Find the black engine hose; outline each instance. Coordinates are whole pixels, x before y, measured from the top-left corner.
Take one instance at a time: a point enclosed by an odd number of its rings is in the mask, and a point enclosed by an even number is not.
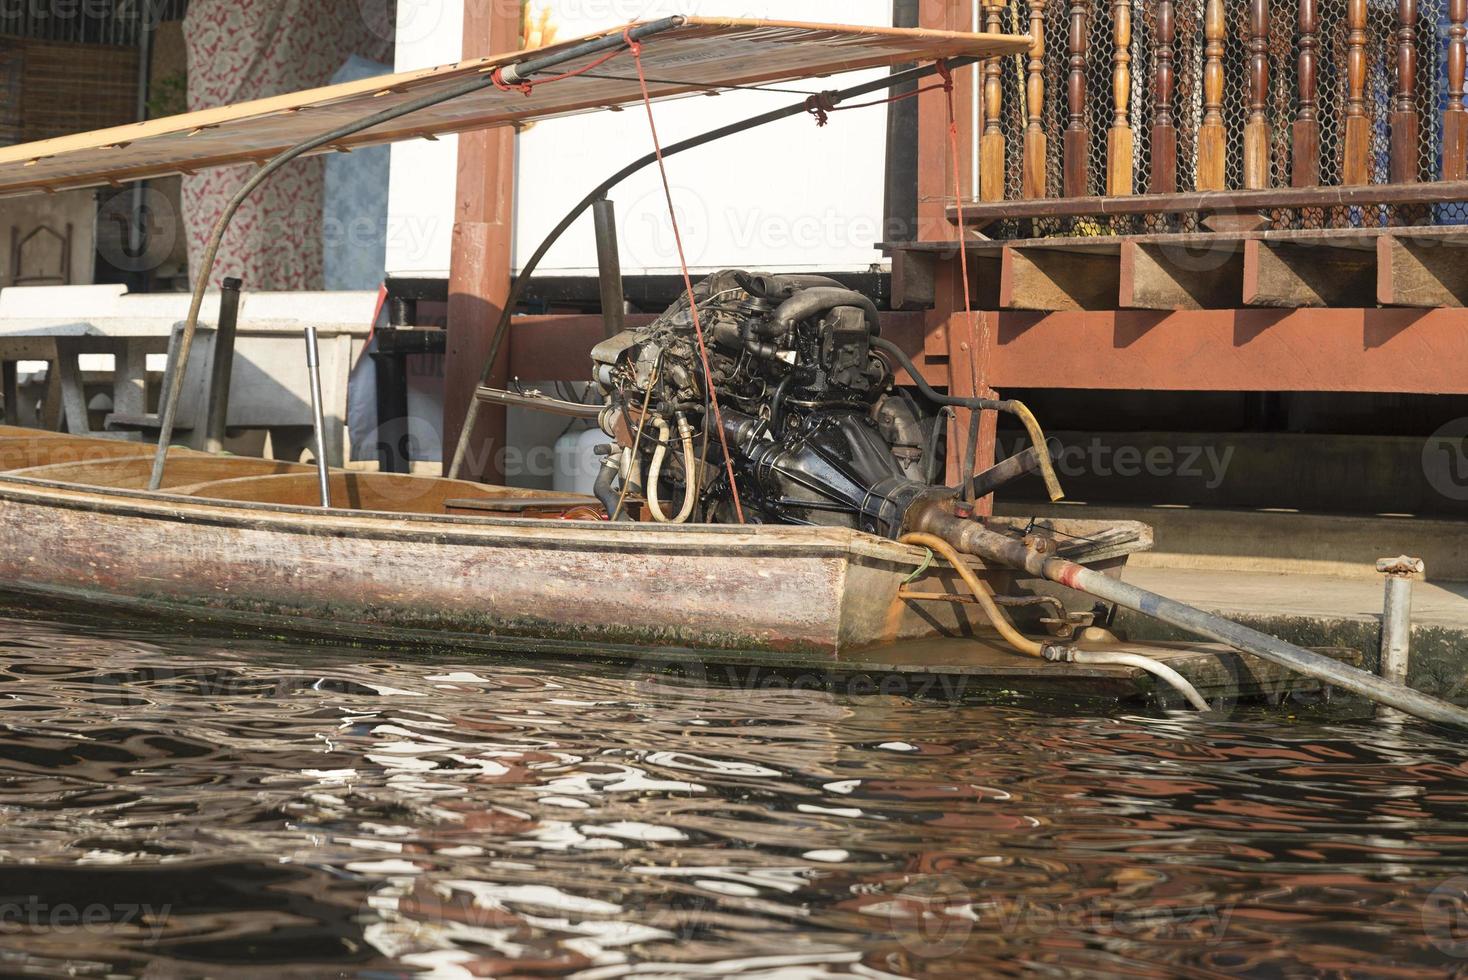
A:
[[[826,276],[802,274],[766,275],[740,272],[735,275],[735,279],[744,290],[754,297],[775,302],[782,302],[790,298],[797,290],[822,287],[845,288],[844,284]]]
[[[925,482],[931,485],[936,485],[940,477],[938,465],[938,454],[941,441],[945,432],[944,417],[951,420],[954,416],[954,408],[945,405],[941,407],[934,421],[933,429],[928,442],[925,464]]]
[[[862,293],[842,288],[820,287],[802,290],[780,305],[765,325],[769,336],[782,336],[787,333],[798,323],[840,307],[855,307],[863,310],[869,330],[874,338],[880,336],[881,326],[880,315],[874,301]]]
[[[927,381],[911,358],[895,343],[873,335],[870,342],[873,347],[890,355],[908,374],[919,391],[935,404],[974,411],[995,411],[1013,415],[1022,422],[1034,446],[1048,446],[1048,440],[1033,413],[1021,402],[1014,400],[999,400],[979,398],[966,398],[940,394]],[[1041,453],[1041,473],[1052,502],[1059,502],[1065,496],[1055,471],[1051,454]]]
[[[784,405],[791,388],[797,383],[802,383],[809,378],[804,371],[794,370],[781,380],[776,388],[771,400],[770,431],[778,438],[782,431],[784,411]]]
[[[616,483],[620,473],[620,467],[614,462],[615,457],[610,457],[602,466],[595,482],[593,491],[594,495],[602,504],[606,508],[608,515],[617,515],[620,504],[620,496],[616,488]]]

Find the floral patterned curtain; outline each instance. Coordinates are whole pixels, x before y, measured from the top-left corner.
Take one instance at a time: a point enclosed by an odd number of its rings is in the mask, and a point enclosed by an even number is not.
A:
[[[192,0],[184,24],[189,67],[188,108],[195,111],[325,85],[353,55],[391,64],[393,51],[393,0]],[[224,276],[241,277],[248,288],[259,290],[311,290],[323,288],[322,218],[324,198],[324,161],[317,158],[297,161],[256,192],[235,217],[210,279],[216,284]],[[191,265],[194,270],[213,225],[229,199],[250,175],[250,167],[204,171],[184,179],[183,198]]]

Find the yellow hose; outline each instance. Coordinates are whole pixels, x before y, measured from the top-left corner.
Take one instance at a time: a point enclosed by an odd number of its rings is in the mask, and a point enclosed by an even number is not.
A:
[[[1009,645],[1022,654],[1036,658],[1043,658],[1045,645],[1030,639],[1021,634],[1006,614],[994,600],[992,591],[968,566],[958,551],[942,538],[927,533],[912,533],[901,538],[900,543],[928,548],[949,562],[967,585],[995,628]]]
[[[1048,441],[1038,420],[1024,403],[1010,400],[1007,404],[1014,415],[1020,419],[1040,457],[1040,470],[1051,501],[1058,502],[1065,498],[1065,494],[1060,484],[1048,447]]]

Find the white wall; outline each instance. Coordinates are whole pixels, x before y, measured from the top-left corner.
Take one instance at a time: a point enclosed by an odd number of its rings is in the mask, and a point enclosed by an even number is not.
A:
[[[456,188],[458,137],[445,135],[436,142],[417,140],[392,145],[386,267],[389,274],[447,274],[450,260]],[[463,0],[399,0],[395,71],[401,72],[456,62],[462,55]]]
[[[882,260],[872,246],[882,238],[886,111],[875,108],[835,114],[829,127],[820,130],[809,116],[800,116],[671,159],[669,168],[690,263],[698,270],[726,268],[858,270]],[[516,233],[517,269],[570,207],[610,173],[652,149],[645,113],[636,105],[621,113],[597,113],[538,123],[519,138]],[[394,273],[441,273],[447,271],[451,247],[456,141],[404,143],[394,148],[388,267]],[[563,39],[675,13],[868,24],[890,24],[891,0],[544,0],[552,9]],[[612,192],[618,211],[624,272],[629,275],[677,271],[677,257],[657,168],[650,168]],[[461,48],[462,0],[400,0],[398,71],[458,60]],[[739,92],[665,102],[656,107],[659,133],[665,145],[799,99],[801,95]],[[541,267],[542,274],[592,274],[596,264],[590,216],[569,232]],[[782,86],[806,92],[854,84],[867,75],[855,74]]]

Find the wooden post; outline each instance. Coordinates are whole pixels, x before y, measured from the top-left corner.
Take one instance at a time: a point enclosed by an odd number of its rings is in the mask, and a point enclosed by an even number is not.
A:
[[[1371,144],[1370,121],[1367,113],[1365,92],[1367,79],[1368,8],[1366,0],[1347,0],[1347,93],[1343,159],[1343,185],[1364,185],[1370,182],[1370,158]]]
[[[947,218],[947,209],[952,200],[955,186],[949,141],[946,93],[938,89],[919,97],[918,215],[917,239],[923,241],[945,241],[954,238],[954,226]],[[981,65],[957,70],[954,75],[959,137],[960,172],[958,176],[966,200],[978,192],[970,177],[979,135],[973,128],[976,87],[983,83]],[[977,0],[958,0],[958,2],[922,3],[918,5],[919,24],[923,29],[972,32]]]
[[[1089,153],[1090,133],[1086,118],[1087,84],[1086,76],[1089,21],[1089,0],[1072,0],[1070,11],[1068,98],[1069,122],[1064,134],[1064,192],[1066,197],[1083,197],[1089,193]]]
[[[1152,172],[1149,190],[1155,194],[1168,194],[1177,192],[1177,163],[1178,137],[1173,109],[1176,83],[1175,55],[1176,25],[1174,0],[1158,0],[1156,25],[1154,95],[1155,111],[1152,129]]]
[[[985,201],[1002,201],[1005,195],[1006,159],[1006,141],[1002,126],[1003,98],[1002,78],[1004,58],[996,56],[985,62],[983,97],[985,127],[980,143],[980,198]],[[1004,0],[985,0],[986,31],[995,34],[1003,34],[1002,12]]]
[[[1269,47],[1270,21],[1270,0],[1250,0],[1248,48],[1250,52],[1249,65],[1249,91],[1248,112],[1244,135],[1244,163],[1243,184],[1246,189],[1264,189],[1270,186],[1270,161],[1272,137],[1272,128],[1267,115],[1270,78]]]
[[[1028,123],[1024,142],[1022,192],[1025,198],[1044,198],[1047,193],[1047,165],[1048,145],[1043,123],[1043,113],[1046,90],[1044,74],[1045,48],[1045,14],[1046,0],[1028,0],[1031,45],[1029,53],[1026,94],[1028,113]]]
[[[514,191],[515,134],[511,127],[503,126],[461,134],[459,142],[456,213],[450,274],[443,438],[447,467],[493,340],[493,331],[510,290]],[[469,3],[465,4],[463,54],[468,59],[519,48],[521,16],[517,5]],[[486,406],[480,411],[479,422],[463,472],[464,479],[503,482],[503,452],[506,441],[506,412],[501,408]],[[510,353],[508,340],[502,346],[489,382],[496,387],[506,386]]]
[[[1197,189],[1205,191],[1224,190],[1226,185],[1226,136],[1222,111],[1225,83],[1223,60],[1225,54],[1226,20],[1224,0],[1206,0],[1205,14],[1204,113],[1198,136]]]
[[[1292,127],[1292,165],[1291,184],[1296,187],[1311,187],[1319,184],[1320,166],[1320,127],[1318,94],[1319,76],[1319,29],[1318,0],[1299,0],[1298,112]]]
[[[1390,175],[1393,183],[1415,183],[1419,176],[1420,119],[1416,105],[1417,41],[1418,8],[1417,0],[1398,0],[1397,67],[1396,93],[1390,118]]]
[[[1449,99],[1445,112],[1443,130],[1444,180],[1460,180],[1468,178],[1468,113],[1465,109],[1465,77],[1468,73],[1468,0],[1449,0],[1448,15],[1448,77]]]
[[[1113,0],[1113,24],[1115,45],[1113,75],[1113,93],[1114,113],[1113,122],[1108,132],[1108,150],[1107,187],[1109,196],[1130,196],[1133,192],[1135,138],[1129,116],[1132,83],[1131,64],[1132,22],[1133,0]]]

